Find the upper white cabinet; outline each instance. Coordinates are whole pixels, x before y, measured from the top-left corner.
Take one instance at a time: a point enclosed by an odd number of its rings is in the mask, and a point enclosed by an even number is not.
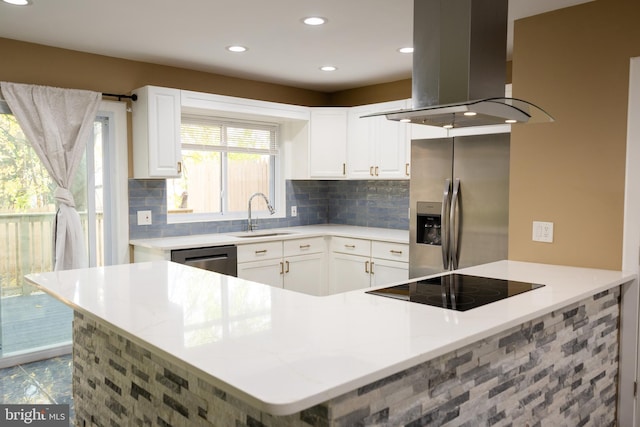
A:
[[[404,109],[407,101],[403,100],[349,108],[348,125],[347,164],[347,174],[350,179],[407,179],[409,175],[408,153],[407,149],[409,138],[408,128],[407,124],[389,120],[384,116],[369,117],[363,118],[362,116],[375,113]]]
[[[346,158],[347,142],[347,118],[348,108],[311,108],[310,131],[309,158],[309,172],[310,178],[346,178],[346,174],[347,162]]]
[[[181,155],[180,134],[181,112],[181,91],[177,89],[150,86],[146,86],[132,91],[139,97],[132,105],[133,153],[134,171],[134,178],[172,178],[179,177],[181,173]]]

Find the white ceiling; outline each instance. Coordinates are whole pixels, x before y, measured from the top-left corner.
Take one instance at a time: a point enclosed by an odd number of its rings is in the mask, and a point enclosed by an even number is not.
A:
[[[161,64],[329,92],[411,77],[411,55],[397,53],[397,48],[412,45],[413,0],[184,0],[178,1],[156,0],[32,0],[31,6],[19,7],[0,2],[0,37],[139,61]],[[586,2],[592,0],[509,0],[508,57],[512,45],[513,20]],[[319,27],[308,27],[300,21],[306,16],[321,16],[328,19],[328,23]],[[235,44],[246,45],[250,50],[240,54],[230,54],[224,47]],[[318,70],[321,65],[335,65],[339,69],[333,73]]]

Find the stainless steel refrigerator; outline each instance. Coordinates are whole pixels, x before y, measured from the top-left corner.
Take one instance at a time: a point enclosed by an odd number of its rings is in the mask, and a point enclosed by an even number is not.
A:
[[[498,134],[466,136],[450,138],[413,140],[411,147],[410,216],[410,228],[409,277],[414,278],[449,270],[500,260],[507,258],[508,240],[509,150],[510,134]]]

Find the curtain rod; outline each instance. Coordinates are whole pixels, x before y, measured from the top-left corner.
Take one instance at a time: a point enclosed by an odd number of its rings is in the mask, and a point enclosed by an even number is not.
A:
[[[128,99],[132,99],[130,100],[135,101],[139,98],[138,97],[136,94],[130,95],[118,94],[102,93],[102,96],[105,97],[115,97],[119,99],[117,100],[121,102],[122,98]]]

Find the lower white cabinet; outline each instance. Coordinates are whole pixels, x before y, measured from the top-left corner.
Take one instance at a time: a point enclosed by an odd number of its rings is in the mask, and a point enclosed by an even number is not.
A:
[[[402,244],[341,237],[333,237],[331,241],[329,293],[338,293],[396,282],[408,280],[408,245]]]
[[[244,244],[238,246],[238,277],[253,281],[317,296],[326,295],[327,291],[327,278],[326,245],[323,237],[309,238],[259,243]]]

